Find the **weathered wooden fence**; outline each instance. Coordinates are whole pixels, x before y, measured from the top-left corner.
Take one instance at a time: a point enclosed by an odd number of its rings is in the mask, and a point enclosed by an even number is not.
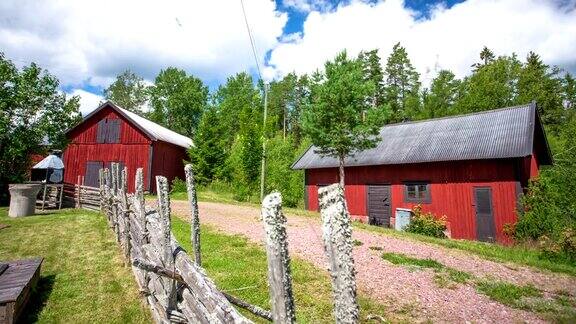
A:
[[[265,197],[262,206],[262,219],[264,224],[271,306],[272,311],[265,310],[219,290],[201,267],[200,229],[196,193],[192,169],[188,164],[185,169],[191,212],[191,240],[194,251],[194,259],[190,258],[171,233],[171,214],[167,178],[160,176],[156,177],[158,204],[157,210],[146,206],[144,198],[142,169],[137,169],[135,181],[135,194],[127,193],[127,169],[119,170],[119,164],[113,163],[110,170],[104,169],[100,171],[99,206],[119,242],[127,266],[131,266],[141,293],[150,307],[155,321],[159,323],[252,323],[249,319],[243,316],[233,305],[241,307],[262,318],[278,323],[294,323],[296,319],[286,229],[286,218],[282,213],[280,193],[273,193]],[[320,195],[322,212],[324,247],[329,260],[335,301],[334,315],[337,323],[357,323],[358,312],[352,255],[351,228],[341,188],[337,184],[322,189]],[[78,200],[81,207],[86,207],[87,199],[82,199],[82,185],[78,184]]]
[[[63,183],[63,192],[62,207],[82,208],[97,211],[101,209],[100,202],[101,204],[100,194],[100,190],[96,187],[92,187],[84,185],[84,176],[78,176],[77,182],[75,184]]]

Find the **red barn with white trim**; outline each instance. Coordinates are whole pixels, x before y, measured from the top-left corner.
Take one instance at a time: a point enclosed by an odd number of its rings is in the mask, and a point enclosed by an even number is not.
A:
[[[167,177],[169,181],[177,177],[184,179],[184,161],[187,157],[187,149],[192,146],[192,140],[120,107],[108,101],[86,116],[82,122],[67,132],[67,136],[70,142],[63,154],[65,169],[64,181],[68,183],[77,183],[77,176],[84,176],[85,185],[92,186],[98,186],[98,169],[109,166],[111,162],[117,162],[127,167],[128,175],[128,191],[134,191],[133,181],[137,168],[143,168],[145,190],[155,192],[155,175],[161,175]]]
[[[345,195],[350,214],[355,218],[375,225],[390,226],[396,208],[411,208],[420,203],[424,212],[432,212],[438,216],[446,215],[453,238],[472,239],[487,241],[510,242],[503,230],[504,225],[515,223],[517,219],[516,210],[519,196],[527,186],[529,179],[537,176],[540,166],[553,164],[551,154],[535,103],[465,115],[389,125],[382,128],[380,134],[381,140],[375,148],[357,153],[345,160]],[[335,158],[319,156],[311,146],[294,164],[293,169],[305,169],[305,201],[308,210],[318,210],[318,188],[338,181],[338,162]]]

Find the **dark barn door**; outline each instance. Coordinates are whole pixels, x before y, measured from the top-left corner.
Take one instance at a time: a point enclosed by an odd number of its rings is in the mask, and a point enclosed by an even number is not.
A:
[[[103,166],[103,162],[99,161],[88,161],[86,165],[86,171],[85,176],[84,183],[86,186],[95,187],[99,187],[99,170],[104,167]]]
[[[477,239],[480,241],[491,242],[495,241],[495,229],[492,204],[492,195],[491,188],[485,187],[474,188],[474,194],[476,214],[476,229]]]
[[[368,212],[369,224],[374,225],[389,227],[390,226],[391,206],[391,201],[390,197],[391,193],[389,185],[368,185]]]

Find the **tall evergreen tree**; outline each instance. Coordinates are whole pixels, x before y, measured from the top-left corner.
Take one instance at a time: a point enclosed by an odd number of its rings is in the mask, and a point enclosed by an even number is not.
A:
[[[481,62],[473,64],[472,67],[476,70],[491,63],[495,58],[494,52],[487,47],[485,45],[480,53],[480,58]]]
[[[148,99],[148,93],[147,88],[142,77],[129,70],[126,70],[117,76],[115,81],[110,86],[104,90],[104,96],[108,101],[109,99],[123,108],[138,114],[143,115],[144,113],[144,106]]]
[[[370,104],[367,99],[374,93],[374,85],[372,81],[365,78],[362,62],[358,59],[351,59],[347,57],[346,52],[340,52],[333,61],[326,62],[324,72],[316,72],[311,85],[312,99],[310,104],[303,112],[302,126],[316,148],[319,154],[338,158],[339,164],[340,185],[344,188],[344,158],[356,152],[376,146],[378,132],[382,122],[380,109],[370,109]],[[364,121],[361,112],[367,112]]]
[[[189,155],[192,162],[197,180],[201,184],[207,184],[214,180],[222,177],[223,170],[227,155],[227,150],[223,128],[220,122],[220,113],[216,107],[211,106],[203,113],[197,130],[194,137],[194,146],[189,151]]]
[[[527,58],[520,71],[517,84],[518,92],[517,103],[520,104],[536,101],[543,123],[550,126],[555,125],[554,128],[562,122],[564,110],[563,111],[561,92],[561,82],[558,76],[559,71],[556,69],[551,69],[548,65],[544,64],[538,55],[533,52],[529,52]]]
[[[576,81],[574,77],[570,73],[566,73],[562,81],[563,93],[564,106],[568,109],[572,111],[576,110]]]
[[[419,111],[420,101],[420,87],[419,74],[415,69],[409,60],[408,55],[404,47],[397,43],[393,48],[391,55],[388,58],[385,70],[385,92],[386,100],[392,111],[391,121],[395,121],[410,120]]]
[[[454,114],[453,109],[454,104],[458,99],[460,92],[460,80],[456,79],[454,74],[450,71],[446,70],[441,70],[432,82],[430,88],[423,97],[423,108],[422,113],[419,117],[424,119],[429,118],[433,118],[446,116]]]
[[[207,104],[208,94],[208,89],[201,80],[193,76],[187,75],[185,71],[171,67],[164,70],[162,70],[156,78],[154,85],[150,87],[150,99],[152,110],[149,115],[152,120],[173,130],[184,135],[191,137],[193,136],[202,114]]]
[[[382,106],[385,102],[384,83],[384,72],[381,64],[381,60],[378,54],[378,49],[374,49],[366,52],[364,51],[360,52],[359,59],[362,61],[365,74],[365,77],[373,83],[375,88],[374,92],[370,99],[372,107],[378,107]]]

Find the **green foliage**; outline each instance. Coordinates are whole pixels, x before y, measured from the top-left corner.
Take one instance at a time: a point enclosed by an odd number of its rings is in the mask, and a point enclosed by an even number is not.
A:
[[[314,76],[311,86],[312,100],[303,113],[302,125],[306,133],[322,155],[339,158],[341,166],[341,175],[343,171],[343,161],[345,157],[355,152],[374,147],[377,142],[377,135],[382,123],[382,111],[378,109],[372,109],[367,99],[374,93],[374,85],[372,81],[365,78],[363,64],[359,59],[349,59],[345,52],[340,52],[333,61],[326,62],[324,73],[317,72]]]
[[[291,207],[301,206],[303,201],[304,173],[302,170],[292,170],[291,166],[294,162],[309,146],[309,141],[303,141],[299,148],[295,148],[293,137],[289,136],[284,140],[280,134],[267,141],[266,189],[267,192],[277,191],[281,193],[284,206]]]
[[[79,97],[69,98],[59,90],[59,81],[45,70],[33,63],[20,70],[0,52],[0,203],[6,202],[8,192],[7,188],[8,183],[25,181],[30,166],[30,154],[44,154],[47,148],[45,141],[53,148],[63,149],[67,142],[65,132],[82,119],[79,110]]]
[[[162,70],[156,78],[154,85],[149,88],[150,98],[152,109],[149,117],[154,121],[175,131],[186,136],[191,137],[194,135],[202,114],[207,104],[208,96],[208,89],[201,80],[193,76],[187,75],[185,71],[172,67]]]
[[[461,87],[461,81],[455,78],[455,76],[451,71],[445,70],[441,70],[436,77],[432,81],[429,91],[426,91],[423,95],[423,109],[421,113],[418,117],[424,119],[448,116],[454,114],[454,105],[459,98]]]
[[[176,177],[172,180],[170,193],[182,193],[187,192],[187,188],[186,181],[181,179],[177,177]]]
[[[530,184],[527,195],[522,198],[522,206],[517,224],[515,226],[514,236],[519,239],[530,240],[541,239],[545,251],[548,256],[554,255],[576,260],[576,253],[573,242],[574,238],[571,234],[576,230],[576,202],[574,198],[576,194],[576,159],[573,154],[576,150],[576,116],[572,116],[571,120],[565,125],[559,140],[559,151],[554,155],[555,165],[542,171],[538,179]]]
[[[374,91],[369,97],[370,102],[373,107],[380,107],[384,106],[386,97],[384,85],[384,72],[381,64],[381,60],[378,54],[378,49],[373,49],[373,50],[360,52],[358,59],[362,62],[365,76],[365,78],[373,83],[374,87]]]
[[[127,69],[118,75],[113,83],[109,85],[109,87],[104,90],[104,97],[108,100],[110,100],[117,104],[121,107],[128,110],[141,115],[143,114],[142,108],[148,99],[148,91],[143,79],[143,78],[137,75],[133,72]]]
[[[435,237],[442,238],[446,237],[444,233],[446,229],[445,215],[440,218],[431,213],[422,213],[422,209],[421,205],[417,205],[412,209],[413,213],[409,224],[403,229],[406,231],[412,233]]]
[[[189,149],[189,155],[194,169],[196,181],[201,185],[205,185],[216,179],[222,178],[224,171],[224,164],[226,160],[228,151],[224,129],[220,121],[220,113],[216,107],[209,107],[203,114],[194,138],[194,146]]]
[[[412,119],[420,110],[420,86],[419,75],[409,59],[406,49],[398,43],[393,46],[392,52],[388,58],[385,69],[385,95],[386,101],[390,106],[392,113],[389,121],[396,122]]]

